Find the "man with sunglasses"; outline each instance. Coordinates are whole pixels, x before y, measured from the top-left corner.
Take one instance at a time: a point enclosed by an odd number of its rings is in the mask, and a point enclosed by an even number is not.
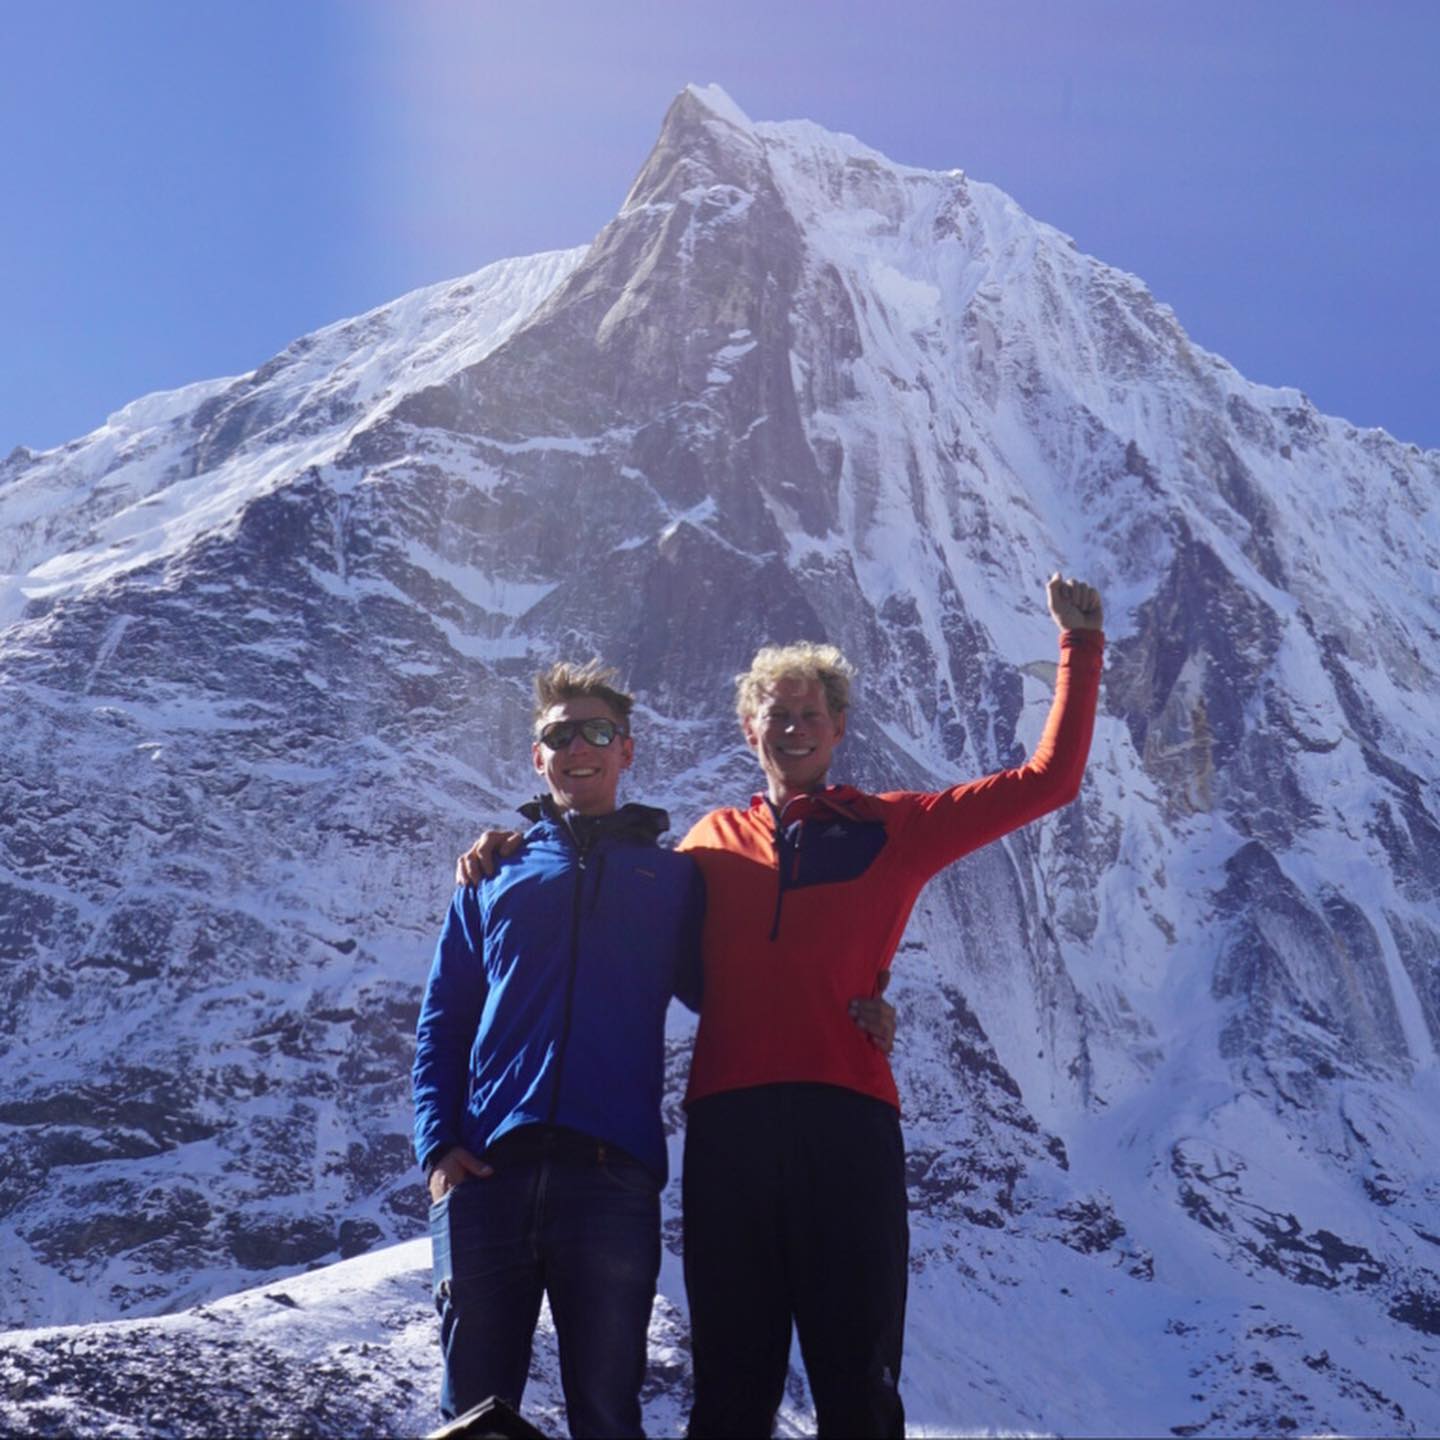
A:
[[[494,1394],[520,1405],[542,1294],[550,1296],[571,1433],[585,1436],[639,1435],[648,1325],[660,1260],[660,1196],[669,1166],[661,1116],[665,1013],[672,994],[697,1009],[704,887],[694,862],[656,843],[669,822],[664,812],[632,803],[617,808],[618,781],[633,760],[632,697],[615,687],[613,673],[591,664],[560,664],[536,677],[536,726],[531,759],[548,792],[521,810],[533,823],[520,847],[478,884],[457,889],[441,933],[418,1023],[414,1073],[415,1153],[428,1172],[435,1289],[445,1363],[441,1410],[450,1419]],[[877,998],[854,1007],[855,1023],[887,1045],[894,1013]]]

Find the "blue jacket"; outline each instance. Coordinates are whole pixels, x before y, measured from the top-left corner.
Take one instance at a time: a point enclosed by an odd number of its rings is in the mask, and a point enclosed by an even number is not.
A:
[[[628,1151],[664,1181],[669,1166],[660,1113],[664,1065],[664,1015],[673,993],[694,1009],[699,1003],[699,942],[704,906],[704,886],[694,862],[655,843],[669,822],[663,811],[630,804],[603,818],[562,815],[547,801],[522,813],[540,816],[520,850],[477,887],[457,889],[440,936],[419,1018],[413,1076],[415,1151],[423,1166],[439,1150],[459,1143],[478,1155],[509,1131],[534,1122],[568,1127]]]

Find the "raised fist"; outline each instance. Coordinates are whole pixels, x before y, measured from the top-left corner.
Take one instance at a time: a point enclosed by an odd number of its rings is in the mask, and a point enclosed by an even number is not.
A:
[[[1103,607],[1099,593],[1094,587],[1072,578],[1066,579],[1058,571],[1048,581],[1047,596],[1050,613],[1060,629],[1103,629]]]

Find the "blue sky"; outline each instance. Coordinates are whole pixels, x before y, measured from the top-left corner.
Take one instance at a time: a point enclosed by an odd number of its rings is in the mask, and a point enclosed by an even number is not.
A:
[[[0,457],[20,442],[39,450],[85,432],[138,394],[256,367],[298,334],[498,258],[586,242],[615,211],[653,141],[667,104],[687,81],[720,83],[755,119],[813,118],[913,165],[964,169],[1009,191],[1030,213],[1071,233],[1082,248],[1141,276],[1199,341],[1260,382],[1299,385],[1323,410],[1440,447],[1440,5],[1429,0],[1190,0],[770,1],[634,0],[5,0],[1,6]]]

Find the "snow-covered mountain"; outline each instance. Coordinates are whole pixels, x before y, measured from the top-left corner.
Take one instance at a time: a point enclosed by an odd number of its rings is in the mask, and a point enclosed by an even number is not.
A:
[[[910,1143],[914,1267],[904,1394],[921,1431],[997,1428],[1094,1433],[1433,1433],[1440,1425],[1439,843],[1440,455],[1318,414],[1301,393],[1254,385],[1198,347],[1148,291],[963,173],[916,171],[806,122],[752,123],[715,87],[681,93],[621,211],[588,248],[504,262],[302,339],[253,374],[138,400],[78,442],[0,464],[0,949],[7,1084],[0,1105],[3,1267],[8,1423],[41,1427],[83,1405],[109,1425],[153,1402],[161,1431],[237,1423],[235,1409],[175,1409],[152,1370],[55,1361],[117,1348],[204,1363],[301,1364],[322,1342],[264,1308],[344,1314],[326,1359],[347,1395],[286,1411],[285,1428],[351,1434],[367,1404],[399,1431],[429,1414],[394,1378],[426,1373],[423,1256],[379,1248],[420,1234],[425,1203],[407,1145],[410,1033],[456,849],[527,794],[528,676],[553,655],[606,655],[642,695],[633,796],[668,805],[678,828],[755,781],[730,714],[728,679],[764,639],[831,637],[862,667],[842,778],[931,789],[1015,761],[1039,736],[1056,659],[1042,582],[1057,567],[1103,587],[1110,641],[1101,718],[1082,799],[932,883],[897,958],[898,1072]],[[685,1405],[683,1294],[673,1253],[661,1278],[650,1426],[672,1426]],[[677,1096],[689,1031],[674,1020],[671,1096]],[[536,1404],[554,1419],[555,1379],[541,1361]],[[803,1429],[807,1403],[798,1377],[783,1422]]]

